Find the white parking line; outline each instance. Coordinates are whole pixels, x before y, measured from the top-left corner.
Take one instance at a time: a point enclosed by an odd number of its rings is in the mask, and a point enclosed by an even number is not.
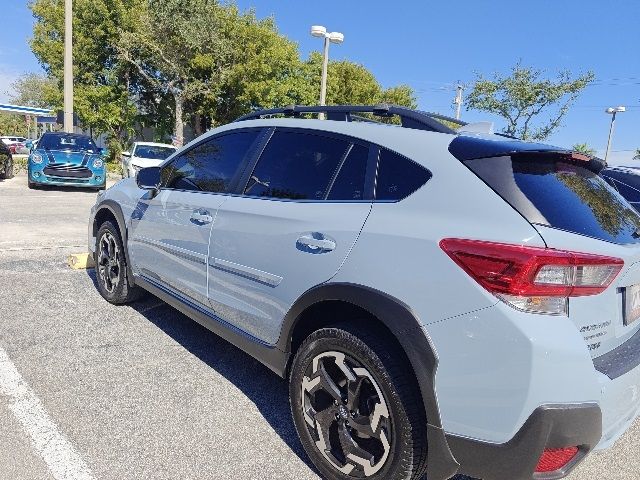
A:
[[[0,348],[0,392],[8,398],[8,406],[31,439],[32,445],[45,462],[54,478],[58,480],[93,480],[93,476],[88,467],[71,445],[63,436],[45,410],[40,401],[18,371],[4,349]]]

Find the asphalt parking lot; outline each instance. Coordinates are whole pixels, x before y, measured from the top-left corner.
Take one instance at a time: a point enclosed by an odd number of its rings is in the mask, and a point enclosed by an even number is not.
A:
[[[14,479],[84,478],[89,479],[306,479],[318,478],[307,461],[290,418],[286,383],[259,363],[158,300],[150,296],[130,306],[116,307],[105,302],[94,288],[94,270],[71,270],[66,264],[66,256],[86,250],[86,220],[97,193],[68,189],[28,190],[24,175],[0,183],[0,477]],[[638,422],[610,451],[593,455],[572,474],[570,479],[627,480],[640,478],[640,426]]]

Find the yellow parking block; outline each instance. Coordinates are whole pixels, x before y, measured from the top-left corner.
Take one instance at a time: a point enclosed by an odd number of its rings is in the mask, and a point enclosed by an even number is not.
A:
[[[70,254],[67,260],[70,267],[74,269],[85,269],[94,268],[95,264],[92,256],[88,253],[81,253],[77,254]]]

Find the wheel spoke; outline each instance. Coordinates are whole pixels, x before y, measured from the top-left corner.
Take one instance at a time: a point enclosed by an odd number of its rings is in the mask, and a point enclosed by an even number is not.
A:
[[[371,424],[369,417],[359,415],[349,420],[349,424],[360,436],[377,438],[376,432],[372,429]]]
[[[327,371],[323,363],[320,363],[318,370],[318,375],[321,379],[320,384],[321,388],[334,398],[334,400],[340,403],[343,399],[343,396],[339,388],[333,380],[330,375]]]
[[[352,381],[348,381],[348,394],[347,407],[350,411],[354,411],[358,409],[360,400],[360,394],[365,377],[358,376]]]
[[[355,461],[361,465],[373,465],[374,461],[374,456],[360,447],[355,441],[349,432],[346,425],[342,424],[339,428],[339,439],[345,458]],[[359,459],[360,461],[354,460]]]

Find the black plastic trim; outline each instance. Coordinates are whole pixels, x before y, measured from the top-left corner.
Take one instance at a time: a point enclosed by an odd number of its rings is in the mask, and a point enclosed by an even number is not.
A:
[[[115,218],[120,232],[122,243],[124,247],[125,258],[127,267],[127,278],[130,286],[134,286],[135,283],[127,246],[128,234],[127,226],[120,205],[115,201],[107,199],[102,201],[97,207],[92,219],[94,236],[100,226],[95,224],[96,218],[101,210],[107,209]]]
[[[626,341],[614,349],[600,356],[592,359],[596,370],[606,375],[613,380],[629,372],[640,365],[640,330],[639,330]]]
[[[135,284],[143,288],[189,317],[217,335],[239,348],[258,360],[278,375],[284,377],[285,369],[288,359],[288,354],[253,337],[242,330],[217,317],[214,313],[186,298],[180,294],[148,278],[136,277]]]
[[[554,480],[566,476],[598,443],[602,434],[602,415],[599,406],[595,403],[544,405],[536,409],[513,438],[507,442],[500,444],[490,443],[449,434],[445,437],[454,456],[461,466],[458,472],[485,480]],[[570,463],[558,471],[546,473],[535,473],[536,466],[545,448],[561,448],[579,446],[579,452]]]
[[[367,311],[380,320],[394,335],[406,353],[416,376],[423,400],[428,426],[428,479],[433,480],[446,480],[456,474],[458,465],[448,448],[441,422],[434,384],[438,360],[436,352],[427,334],[421,327],[416,314],[403,302],[380,291],[365,286],[348,283],[327,283],[310,289],[298,299],[285,316],[281,333],[276,346],[280,351],[291,352],[292,334],[303,312],[312,305],[324,301],[339,300],[355,305]]]

